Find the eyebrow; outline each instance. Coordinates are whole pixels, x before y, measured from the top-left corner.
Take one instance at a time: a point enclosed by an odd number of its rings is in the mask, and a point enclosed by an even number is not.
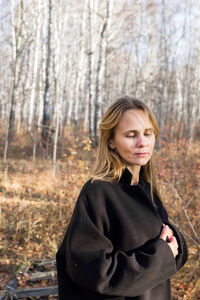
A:
[[[137,133],[139,131],[137,130],[127,130],[129,131],[125,131],[123,134],[133,133]],[[151,127],[152,128],[145,128],[144,131],[153,131],[155,130]]]

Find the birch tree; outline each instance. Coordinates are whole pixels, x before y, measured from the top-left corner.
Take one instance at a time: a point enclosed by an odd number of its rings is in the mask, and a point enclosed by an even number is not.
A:
[[[49,94],[50,85],[51,59],[51,41],[52,29],[51,31],[52,23],[52,0],[49,0],[48,3],[49,16],[48,23],[48,37],[47,46],[46,65],[45,83],[44,96],[44,106],[43,111],[42,130],[42,143],[43,149],[47,149],[48,145],[49,136],[50,128],[50,113]]]
[[[61,106],[62,94],[62,88],[63,90],[62,81],[62,74],[61,47],[61,42],[63,37],[62,34],[62,26],[64,25],[62,21],[62,16],[61,11],[62,13],[62,7],[60,7],[57,11],[56,17],[56,21],[54,29],[55,40],[56,50],[54,57],[54,71],[55,91],[55,104],[56,108],[55,131],[54,137],[53,158],[53,176],[55,176],[56,170],[57,149],[58,137],[60,127],[61,123],[61,110],[62,104]]]
[[[89,39],[88,58],[88,108],[89,106],[88,113],[88,117],[89,123],[88,121],[89,129],[89,136],[91,141],[93,142],[94,131],[93,130],[93,124],[92,119],[93,121],[92,115],[93,117],[92,104],[92,54],[93,56],[92,40],[92,1],[90,0],[88,2],[88,23]]]
[[[29,1],[13,0],[9,2],[5,1],[0,6],[0,39],[1,43],[0,54],[0,72],[1,76],[0,89],[0,120],[2,129],[6,134],[4,152],[4,160],[6,161],[9,142],[19,135],[27,134],[33,143],[33,156],[40,155],[39,136],[41,143],[41,149],[47,150],[50,139],[50,129],[54,131],[51,142],[54,147],[54,159],[58,140],[62,139],[63,150],[65,133],[79,136],[81,130],[84,134],[88,134],[94,145],[98,142],[98,123],[109,104],[125,93],[142,99],[151,106],[157,117],[161,128],[169,139],[180,139],[185,137],[191,142],[197,135],[199,126],[199,72],[200,62],[199,58],[200,42],[200,37],[198,29],[200,25],[200,5],[192,0],[185,0],[181,2],[169,0],[149,1],[123,1],[104,0],[100,2],[89,0],[79,1],[49,0],[46,4],[40,0]],[[5,121],[8,125],[5,131]]]
[[[40,51],[40,44],[41,34],[40,36],[41,28],[41,16],[42,4],[41,0],[34,0],[35,8],[35,17],[36,21],[35,22],[35,26],[34,30],[36,34],[35,38],[34,49],[34,60],[32,78],[32,85],[30,97],[29,115],[28,120],[28,129],[30,132],[34,116],[34,107],[36,91],[38,76],[39,57]]]
[[[12,41],[12,86],[10,104],[8,116],[8,121],[6,130],[6,134],[4,150],[4,162],[5,164],[7,160],[8,146],[10,142],[13,137],[14,132],[14,122],[16,101],[17,91],[17,87],[19,68],[19,59],[21,47],[23,31],[24,20],[23,15],[23,10],[24,6],[23,0],[18,0],[17,3],[17,7],[16,14],[15,13],[15,1],[11,0],[11,19]],[[16,16],[17,22],[16,22],[15,18],[15,14]]]

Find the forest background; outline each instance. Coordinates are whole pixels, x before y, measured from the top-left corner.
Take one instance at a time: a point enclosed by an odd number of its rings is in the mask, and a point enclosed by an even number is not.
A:
[[[106,109],[114,100],[125,94],[144,100],[154,112],[158,120],[160,128],[160,135],[155,155],[159,182],[164,201],[172,222],[177,225],[186,237],[189,249],[189,261],[173,279],[173,291],[174,299],[200,299],[200,281],[199,260],[200,238],[199,234],[200,154],[200,2],[196,0],[145,0],[67,0],[0,0],[0,151],[1,155],[0,176],[0,284],[2,288],[18,263],[39,258],[48,258],[54,256],[62,239],[71,215],[76,199],[83,184],[90,176],[95,159],[96,148],[98,144],[98,123]]]

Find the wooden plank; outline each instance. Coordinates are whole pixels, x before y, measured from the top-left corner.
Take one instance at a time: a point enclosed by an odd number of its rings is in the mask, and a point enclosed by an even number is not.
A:
[[[44,271],[45,267],[54,267],[56,266],[56,262],[55,259],[46,259],[42,260],[34,261],[32,264],[33,267],[37,268],[37,269],[42,271],[43,269]]]
[[[48,280],[56,280],[57,276],[57,272],[55,271],[49,271],[47,272],[40,272],[28,273],[28,281],[35,282],[33,281]]]
[[[22,274],[27,273],[30,264],[28,262],[17,266],[17,267],[13,275],[6,286],[4,287],[2,291],[0,291],[0,300],[4,300],[19,299],[30,297],[39,297],[53,295],[58,295],[58,287],[56,286],[52,286],[40,288],[22,289],[16,290],[18,282],[17,279],[17,274]],[[55,271],[47,271],[43,272],[31,272],[27,274],[29,278],[28,277],[27,283],[30,282],[38,281],[43,280],[51,280],[55,281],[57,277],[57,272]],[[55,263],[55,259],[45,259],[43,260],[39,260],[32,263],[32,266],[39,269],[45,269],[45,266],[54,267],[56,262]]]
[[[56,286],[51,286],[49,287],[42,288],[38,288],[26,289],[16,290],[12,292],[10,292],[10,294],[16,296],[17,298],[18,299],[30,297],[38,297],[52,295],[58,295],[58,287]]]
[[[36,261],[32,262],[32,265],[42,265],[40,266],[51,264],[55,264],[55,259],[53,258],[51,259],[46,259],[34,260]]]

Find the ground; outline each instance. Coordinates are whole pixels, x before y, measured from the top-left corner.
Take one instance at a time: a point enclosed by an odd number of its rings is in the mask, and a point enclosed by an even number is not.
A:
[[[94,160],[94,152],[86,141],[81,149],[72,148],[57,161],[56,174],[53,174],[51,160],[39,159],[33,161],[30,157],[26,159],[19,158],[15,159],[9,158],[7,166],[1,163],[0,176],[0,289],[5,285],[17,264],[27,261],[31,261],[41,258],[50,258],[54,257],[69,222],[76,199],[83,184],[90,176]],[[173,294],[174,300],[195,300],[200,299],[200,279],[199,256],[200,243],[199,236],[200,180],[200,153],[198,145],[192,147],[181,144],[178,146],[172,143],[163,146],[162,150],[157,151],[155,159],[158,172],[158,181],[165,206],[166,206],[171,219],[182,231],[186,238],[189,250],[189,259],[186,265],[172,279]]]

